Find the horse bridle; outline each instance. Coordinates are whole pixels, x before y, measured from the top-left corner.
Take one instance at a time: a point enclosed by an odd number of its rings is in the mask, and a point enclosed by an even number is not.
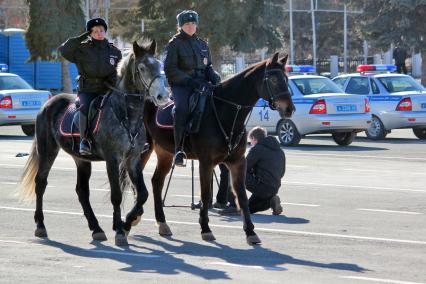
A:
[[[143,86],[144,87],[140,89],[143,89],[146,93],[147,91],[148,97],[150,93],[150,89],[152,85],[155,80],[161,78],[161,73],[159,73],[153,77],[149,83],[149,85],[147,82],[143,77],[140,72],[138,68],[135,60],[134,66],[133,79],[134,84],[138,87],[137,84],[138,84],[136,78],[136,77],[142,82]]]
[[[270,80],[271,80],[270,76],[272,73],[277,74],[283,78],[286,83],[287,87],[288,85],[288,80],[284,73],[284,70],[283,70],[279,68],[275,68],[271,69],[265,68],[264,76],[262,82],[262,89],[265,85],[268,97],[268,102],[269,106],[272,110],[276,110],[275,104],[275,100],[280,97],[285,96],[289,96],[289,92],[285,91],[277,93],[273,92],[273,91],[270,85],[271,84]]]

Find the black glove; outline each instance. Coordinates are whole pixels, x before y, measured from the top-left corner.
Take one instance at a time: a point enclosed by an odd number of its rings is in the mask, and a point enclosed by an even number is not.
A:
[[[220,77],[219,73],[214,70],[210,64],[206,69],[206,79],[212,83],[213,85],[217,85],[221,81],[221,77]]]
[[[205,80],[197,78],[191,79],[193,78],[189,79],[188,80],[187,85],[194,89],[202,90],[203,89],[208,89],[212,87],[211,83],[210,83]]]

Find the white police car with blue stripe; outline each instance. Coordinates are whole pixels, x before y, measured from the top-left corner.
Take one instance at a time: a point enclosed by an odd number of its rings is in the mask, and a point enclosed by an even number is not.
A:
[[[350,94],[367,95],[370,101],[372,116],[372,122],[366,133],[369,138],[376,140],[385,138],[388,133],[393,129],[406,128],[412,128],[415,135],[420,139],[426,139],[426,90],[422,85],[418,83],[410,76],[402,74],[388,73],[396,70],[395,65],[381,65],[361,65],[356,68],[359,73],[349,74],[338,76],[333,79],[346,93]]]
[[[259,100],[248,123],[248,127],[252,127],[258,125],[264,127],[270,132],[276,132],[282,145],[287,146],[294,146],[298,144],[303,136],[310,134],[325,133],[331,133],[334,140],[337,144],[345,146],[351,144],[356,136],[357,132],[364,131],[368,128],[371,118],[369,102],[367,96],[347,95],[339,87],[326,77],[314,75],[293,75],[296,73],[311,73],[315,72],[314,66],[295,66],[289,65],[285,67],[289,75],[289,87],[296,110],[291,118],[282,118],[278,112],[268,110],[266,101]]]

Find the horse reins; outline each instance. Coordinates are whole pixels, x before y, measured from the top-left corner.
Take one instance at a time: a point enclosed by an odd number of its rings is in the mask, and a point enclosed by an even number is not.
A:
[[[211,99],[213,111],[214,113],[220,129],[227,143],[228,153],[228,157],[232,152],[239,144],[242,138],[246,131],[246,127],[251,116],[253,110],[253,106],[243,105],[215,96],[211,93]],[[229,137],[227,134],[220,120],[214,101],[216,99],[235,107],[236,111],[233,121]],[[269,107],[274,110],[276,109],[274,105],[274,98],[282,95],[280,94],[286,94],[286,92],[282,92],[278,93],[279,94],[275,96],[269,83],[269,73],[278,72],[285,78],[284,71],[278,68],[270,69],[265,68],[264,76],[262,80],[262,88],[265,84],[268,96]],[[235,133],[234,132],[237,118],[239,113],[242,109],[250,109],[248,116],[245,121],[243,129],[237,137],[233,144],[232,141]],[[285,80],[287,84],[289,81]]]

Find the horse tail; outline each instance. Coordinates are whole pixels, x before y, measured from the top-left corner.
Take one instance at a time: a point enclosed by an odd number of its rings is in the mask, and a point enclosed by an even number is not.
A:
[[[36,185],[35,182],[35,178],[38,172],[39,166],[39,156],[37,150],[37,141],[35,137],[32,145],[31,152],[24,168],[24,170],[17,187],[18,194],[21,200],[28,202],[34,200],[35,196],[35,189]]]

